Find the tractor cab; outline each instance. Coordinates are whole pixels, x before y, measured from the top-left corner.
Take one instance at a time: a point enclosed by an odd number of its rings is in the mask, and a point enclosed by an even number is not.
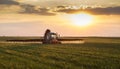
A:
[[[58,39],[58,35],[55,33],[50,33],[51,40],[52,39]]]

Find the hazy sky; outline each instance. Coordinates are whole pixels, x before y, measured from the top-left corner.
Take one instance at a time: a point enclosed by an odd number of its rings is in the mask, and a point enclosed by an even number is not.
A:
[[[120,37],[120,0],[94,0],[96,1],[90,0],[0,0],[0,36],[41,36],[43,35],[45,30],[48,28],[55,32],[58,32],[60,35],[65,36],[111,36]],[[75,16],[81,14],[81,12],[84,12],[92,17],[93,17],[92,23],[88,26],[78,26],[74,24],[75,23],[71,21],[70,17],[73,17],[74,14]],[[86,18],[82,18],[85,20],[85,19],[87,20]],[[80,17],[76,18],[79,19],[79,18]]]

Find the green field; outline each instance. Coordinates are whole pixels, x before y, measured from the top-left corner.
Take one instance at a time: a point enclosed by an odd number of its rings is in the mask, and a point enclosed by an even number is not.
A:
[[[48,45],[36,43],[10,43],[0,42],[0,69],[120,69],[120,38],[84,38],[85,41],[87,41],[83,44],[57,44],[53,45],[53,44]],[[7,38],[2,38],[1,41],[4,39],[4,40]]]

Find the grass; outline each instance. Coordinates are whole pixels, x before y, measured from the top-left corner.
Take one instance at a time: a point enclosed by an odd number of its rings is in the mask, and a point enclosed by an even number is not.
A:
[[[120,69],[120,44],[119,39],[115,39],[114,37],[113,41],[111,38],[90,38],[84,38],[86,39],[86,43],[84,44],[61,44],[51,45],[53,44],[48,45],[36,43],[0,43],[0,69]],[[91,41],[89,40],[91,39]],[[104,39],[104,43],[103,41]]]

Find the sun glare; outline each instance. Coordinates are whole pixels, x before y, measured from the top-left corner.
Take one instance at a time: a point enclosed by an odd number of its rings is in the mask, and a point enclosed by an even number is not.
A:
[[[93,16],[89,14],[85,13],[82,13],[78,14],[72,14],[70,17],[71,22],[75,25],[80,26],[87,26],[91,24],[93,20]]]

